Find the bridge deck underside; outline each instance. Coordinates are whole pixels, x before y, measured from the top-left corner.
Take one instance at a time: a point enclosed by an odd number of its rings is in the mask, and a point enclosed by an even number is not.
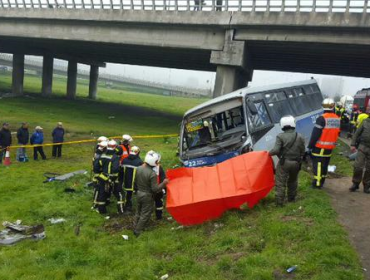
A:
[[[116,44],[76,41],[33,39],[6,37],[0,37],[0,52],[15,53],[22,53],[36,55],[52,55],[57,58],[70,57],[106,62],[139,65],[153,66],[208,71],[215,71],[217,66],[210,63],[211,50],[173,48]],[[338,75],[364,77],[370,77],[369,67],[370,63],[370,54],[369,47],[364,45],[309,43],[274,41],[246,41],[247,47],[250,54],[252,68],[256,70],[268,70]]]

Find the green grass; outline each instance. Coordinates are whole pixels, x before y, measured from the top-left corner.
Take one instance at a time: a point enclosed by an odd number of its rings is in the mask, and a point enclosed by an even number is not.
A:
[[[207,100],[205,99],[201,99],[177,97],[171,97],[153,94],[148,94],[136,91],[133,91],[129,88],[121,86],[117,84],[115,89],[106,88],[103,83],[99,83],[98,90],[98,100],[106,102],[126,105],[131,106],[136,106],[148,109],[154,108],[158,111],[178,115],[182,115],[187,110]],[[31,75],[26,75],[24,85],[24,89],[25,93],[37,93],[41,92],[41,81],[39,77]],[[63,77],[55,76],[53,82],[53,96],[65,96],[66,88],[66,79]],[[10,74],[2,74],[0,77],[0,92],[10,92],[11,76]],[[77,96],[81,98],[88,96],[88,82],[85,80],[78,79],[77,90]]]
[[[104,280],[127,279],[154,279],[168,273],[171,279],[253,279],[303,279],[334,280],[363,279],[359,258],[349,242],[347,234],[336,221],[337,215],[331,207],[329,199],[325,192],[310,189],[310,175],[305,172],[301,172],[298,201],[283,208],[275,208],[273,192],[253,209],[227,212],[221,219],[197,226],[171,230],[179,226],[174,222],[167,220],[152,227],[137,240],[128,229],[114,230],[114,223],[124,223],[121,219],[114,218],[108,221],[91,210],[92,190],[84,185],[89,181],[88,174],[76,177],[64,183],[42,183],[44,171],[62,173],[80,169],[90,170],[93,146],[84,144],[63,147],[64,156],[61,160],[33,161],[24,164],[14,163],[9,167],[0,166],[0,221],[21,219],[26,224],[45,224],[47,238],[37,242],[27,240],[10,247],[0,247],[0,279],[100,279]],[[187,107],[173,115],[163,112],[161,102],[154,102],[150,109],[133,107],[121,100],[119,105],[108,103],[98,103],[84,100],[68,101],[61,99],[43,99],[32,94],[32,98],[0,99],[1,119],[8,119],[14,127],[21,121],[29,120],[33,126],[37,124],[45,127],[45,132],[48,136],[56,121],[63,121],[68,131],[67,141],[103,134],[108,135],[128,133],[135,135],[178,132],[179,117]],[[161,152],[165,169],[177,163],[176,155],[177,139],[159,139],[147,140],[141,139],[134,142],[143,149],[143,153],[151,148]],[[46,220],[52,217],[64,217],[67,223],[52,225]],[[298,268],[291,276],[284,270],[296,264]],[[333,157],[333,163],[342,171],[339,157]],[[76,193],[64,193],[64,187],[76,188]],[[129,241],[123,241],[122,234],[129,234]],[[115,205],[110,205],[109,212],[115,212]],[[75,235],[75,229],[80,226],[80,235]],[[45,150],[50,158],[50,148]],[[108,119],[109,115],[114,115],[115,119]]]

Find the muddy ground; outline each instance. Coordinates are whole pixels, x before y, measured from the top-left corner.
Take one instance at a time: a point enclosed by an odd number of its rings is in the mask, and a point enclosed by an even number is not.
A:
[[[351,178],[343,178],[331,179],[327,181],[325,189],[331,198],[332,204],[339,217],[339,221],[346,229],[348,231],[351,242],[358,252],[363,266],[365,275],[367,280],[370,280],[370,194],[365,194],[363,191],[363,186],[361,186],[360,191],[350,193],[348,189],[351,185]]]

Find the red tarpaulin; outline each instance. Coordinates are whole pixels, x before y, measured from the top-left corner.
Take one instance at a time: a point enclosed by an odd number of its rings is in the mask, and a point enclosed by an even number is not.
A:
[[[231,159],[211,167],[187,168],[181,168],[170,170],[166,173],[170,181],[167,187],[167,210],[177,222],[183,225],[191,225],[200,224],[206,221],[220,217],[225,211],[234,208],[238,208],[246,202],[251,209],[255,205],[270,192],[274,185],[273,162],[267,151],[260,152],[251,152]]]

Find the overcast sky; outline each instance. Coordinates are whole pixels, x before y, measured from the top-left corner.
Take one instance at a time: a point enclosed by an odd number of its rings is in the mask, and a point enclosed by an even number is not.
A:
[[[215,73],[211,72],[207,72],[184,70],[170,69],[154,67],[148,67],[127,65],[107,64],[106,68],[100,70],[103,72],[107,72],[122,75],[128,77],[139,79],[143,79],[155,82],[160,82],[173,85],[177,85],[189,87],[203,88],[208,89],[213,88],[215,79]],[[262,86],[272,84],[276,84],[304,80],[313,77],[317,80],[323,93],[330,95],[345,95],[343,94],[353,95],[360,89],[370,87],[370,79],[360,78],[310,74],[281,72],[265,71],[254,71],[253,79],[249,86]]]

